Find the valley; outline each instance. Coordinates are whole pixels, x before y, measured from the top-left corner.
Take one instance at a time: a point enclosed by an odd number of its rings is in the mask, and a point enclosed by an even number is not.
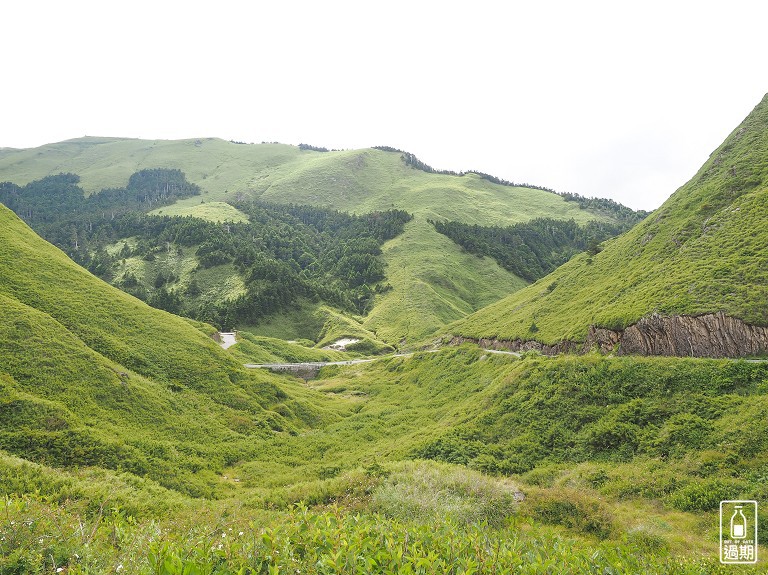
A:
[[[28,150],[0,150],[0,389],[0,574],[127,573],[167,575],[293,573],[671,573],[685,575],[735,572],[719,562],[719,507],[722,500],[759,501],[755,527],[768,533],[764,503],[768,497],[768,287],[768,99],[764,99],[692,179],[652,213],[636,212],[609,200],[583,198],[474,172],[440,173],[406,152],[385,147],[339,151],[274,144],[244,144],[215,139],[166,141],[84,137]],[[764,573],[766,550],[756,545],[760,560],[738,573]]]

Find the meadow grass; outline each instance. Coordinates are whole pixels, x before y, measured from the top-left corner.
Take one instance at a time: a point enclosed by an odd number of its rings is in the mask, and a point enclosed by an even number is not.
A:
[[[326,347],[342,339],[356,339],[360,342],[352,345],[348,350],[358,355],[375,355],[390,351],[394,349],[382,341],[375,332],[366,329],[360,316],[341,312],[321,303],[302,300],[297,307],[284,314],[268,318],[258,325],[245,327],[244,331],[256,335],[292,341],[303,340],[317,348]]]
[[[578,574],[609,573],[668,573],[686,575],[733,572],[720,565],[711,549],[680,554],[666,548],[663,540],[635,530],[623,536],[600,540],[592,535],[574,533],[537,519],[556,508],[539,498],[538,509],[509,501],[499,483],[465,470],[417,464],[393,472],[389,477],[360,474],[358,488],[372,490],[374,499],[382,502],[386,511],[351,509],[335,503],[310,507],[300,503],[281,511],[266,512],[226,503],[176,502],[176,509],[159,519],[120,505],[119,499],[102,498],[99,506],[88,508],[78,499],[59,500],[43,495],[9,495],[0,500],[0,569],[9,573],[91,573],[114,572],[179,574],[190,573],[425,573],[561,573]],[[444,515],[413,513],[413,494],[408,485],[430,488],[429,499]],[[761,573],[762,564],[738,570],[747,573]],[[94,478],[102,488],[108,477]],[[580,505],[586,505],[586,498],[580,494]]]
[[[104,189],[125,187],[130,176],[138,170],[152,168],[173,168],[182,170],[190,181],[201,186],[205,201],[223,200],[227,194],[246,190],[262,177],[281,173],[285,165],[306,156],[297,147],[283,145],[239,145],[216,138],[206,138],[183,140],[148,140],[117,138],[84,137],[25,150],[5,150],[0,156],[0,171],[4,179],[22,185],[37,179],[64,171],[78,174],[81,178],[81,185],[88,195]],[[195,202],[181,204],[190,207],[201,202],[198,196]]]
[[[484,225],[505,225],[528,220],[537,215],[565,219],[573,218],[579,223],[585,223],[592,219],[603,219],[579,208],[575,202],[566,202],[561,196],[540,190],[496,185],[473,174],[458,176],[427,173],[407,166],[400,158],[400,154],[372,149],[366,149],[308,156],[306,162],[292,171],[289,176],[274,180],[259,197],[267,201],[303,203],[360,213],[397,208],[406,210],[425,219],[446,219]]]
[[[342,361],[350,358],[349,354],[332,350],[318,349],[312,345],[312,341],[296,342],[290,342],[280,339],[254,335],[246,331],[241,331],[237,333],[238,343],[230,348],[229,352],[241,362],[258,364],[263,363],[285,363]],[[310,345],[301,345],[305,343]]]
[[[494,260],[471,255],[447,238],[437,233],[432,225],[419,217],[407,224],[404,233],[383,245],[383,256],[387,264],[387,281],[393,289],[377,297],[374,307],[364,320],[364,326],[386,341],[402,347],[415,344],[430,336],[447,324],[485,306],[526,285],[525,281],[501,268]]]
[[[194,206],[181,206],[173,205],[159,208],[148,213],[151,215],[168,216],[185,216],[194,217],[217,223],[230,222],[248,222],[248,216],[235,208],[231,205],[221,201],[205,202],[204,201]]]
[[[765,460],[765,366],[729,361],[586,357],[526,358],[492,355],[472,346],[381,360],[370,364],[324,368],[319,379],[305,384],[291,377],[255,373],[243,386],[276,386],[280,392],[269,409],[277,426],[297,422],[288,432],[268,432],[239,440],[247,411],[209,405],[202,396],[169,392],[151,381],[128,374],[127,389],[135,400],[124,402],[126,391],[102,395],[101,371],[126,388],[82,342],[44,323],[32,340],[47,348],[51,366],[72,364],[71,375],[52,367],[59,380],[42,373],[33,358],[45,357],[41,347],[15,352],[14,377],[2,377],[6,416],[20,417],[31,430],[74,426],[94,410],[88,446],[120,436],[122,465],[147,457],[149,470],[110,467],[109,459],[58,460],[48,451],[40,461],[66,469],[31,464],[9,456],[0,457],[4,489],[4,567],[48,574],[63,565],[76,574],[123,567],[133,572],[233,572],[292,566],[306,572],[395,572],[410,569],[426,573],[465,563],[468,571],[490,573],[512,568],[531,573],[568,566],[572,573],[593,573],[595,564],[622,572],[717,573],[712,530],[714,511],[704,495],[762,497],[761,466]],[[651,421],[644,440],[648,452],[627,453],[600,424],[626,413]],[[443,462],[400,462],[421,455],[492,471],[522,452],[533,464],[517,478],[494,477]],[[706,417],[711,430],[701,437],[673,427],[684,414]],[[731,456],[725,448],[735,417],[753,432]],[[50,385],[50,391],[20,384],[26,372]],[[173,453],[174,471],[161,467],[161,448]],[[62,381],[68,377],[94,382],[94,391]],[[45,314],[25,311],[21,316],[44,322]],[[577,450],[561,450],[559,442],[571,442]],[[407,540],[410,553],[393,553],[386,549],[403,549]],[[526,495],[525,502],[515,503],[517,489]],[[17,338],[2,337],[6,351]],[[164,438],[152,441],[144,426]],[[71,446],[82,451],[83,434]],[[127,406],[143,407],[129,417]]]
[[[327,318],[323,310],[324,306],[320,303],[300,300],[298,306],[283,313],[266,318],[256,326],[244,326],[241,330],[257,335],[285,340],[310,340],[314,342],[318,342]]]

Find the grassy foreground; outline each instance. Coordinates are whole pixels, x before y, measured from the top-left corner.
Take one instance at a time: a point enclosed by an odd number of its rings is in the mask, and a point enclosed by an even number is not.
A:
[[[585,357],[513,358],[467,346],[440,352],[382,359],[370,364],[326,368],[319,379],[302,386],[290,377],[269,376],[283,391],[319,407],[324,416],[309,427],[252,437],[250,449],[238,452],[238,460],[206,471],[210,494],[202,497],[162,479],[116,469],[56,462],[56,469],[0,454],[2,572],[7,573],[97,573],[122,571],[134,573],[509,573],[727,573],[717,563],[717,501],[727,498],[766,498],[766,366],[733,361]],[[223,446],[219,437],[195,437],[198,452]],[[750,433],[734,445],[731,432],[736,421]],[[296,402],[277,409],[286,418],[302,404]],[[406,461],[426,457],[433,461]]]
[[[151,503],[161,501],[162,493],[153,493],[150,484],[126,486],[119,478],[89,476],[88,490],[98,499],[90,504],[76,498],[86,479],[54,475],[0,457],[0,473],[10,464],[18,475],[44,488],[46,494],[10,495],[0,500],[0,573],[45,574],[49,573],[224,574],[301,573],[317,574],[388,573],[430,574],[435,573],[522,573],[613,574],[668,573],[686,575],[733,572],[718,564],[712,555],[689,549],[682,556],[663,539],[638,530],[617,537],[600,539],[588,534],[573,534],[551,524],[547,517],[558,513],[557,506],[515,502],[508,485],[462,468],[424,463],[401,465],[392,471],[372,466],[339,479],[327,502],[310,508],[302,502],[279,510],[260,510],[229,502],[209,503],[172,499],[160,518],[157,509],[134,501],[124,506],[119,498],[131,492]],[[124,490],[118,494],[104,487],[109,479]],[[759,567],[738,571],[757,574]],[[60,485],[51,489],[54,476]]]

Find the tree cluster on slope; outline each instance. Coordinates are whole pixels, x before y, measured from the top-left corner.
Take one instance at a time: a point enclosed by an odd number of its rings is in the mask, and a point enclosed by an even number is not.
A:
[[[325,147],[314,146],[309,144],[301,143],[298,146],[300,150],[305,151],[327,152],[336,151],[340,150],[334,149],[329,149]]]
[[[120,214],[137,211],[148,211],[184,198],[201,194],[199,186],[187,181],[185,176],[179,169],[145,169],[133,174],[125,188],[106,189],[87,197],[79,186],[80,178],[76,174],[65,173],[46,177],[21,186],[8,182],[0,183],[0,201],[34,227],[42,224],[58,222],[68,215],[87,215],[92,219],[96,217],[113,218]]]
[[[243,201],[233,204],[251,218],[247,223],[215,223],[191,217],[148,216],[145,212],[159,203],[197,189],[186,186],[183,174],[176,169],[173,178],[149,171],[134,174],[125,190],[106,190],[85,198],[77,176],[65,174],[44,179],[21,187],[10,184],[0,185],[0,199],[44,236],[93,273],[157,307],[227,327],[245,323],[255,323],[269,315],[294,305],[299,298],[321,300],[341,308],[360,313],[367,311],[374,295],[386,289],[384,267],[380,254],[383,242],[399,234],[411,216],[403,211],[393,210],[362,215],[352,215],[331,210],[295,205],[272,205]],[[170,252],[177,253],[193,249],[200,270],[225,265],[233,265],[245,283],[246,293],[232,300],[222,301],[202,300],[195,272],[185,288],[171,271],[161,269],[154,277],[140,281],[132,272],[116,277],[117,263],[132,257],[154,262]],[[106,249],[124,238],[132,238],[131,247],[126,242],[117,252]]]
[[[431,222],[437,231],[445,235],[469,252],[476,255],[492,257],[505,269],[530,282],[536,281],[567,261],[578,252],[586,250],[599,251],[599,243],[626,230],[629,226],[625,224],[615,224],[593,221],[581,227],[573,220],[559,220],[548,218],[538,218],[530,221],[506,227],[487,227],[452,221],[440,222]]]
[[[648,216],[651,213],[643,210],[634,210],[617,202],[612,199],[604,198],[586,197],[579,194],[567,192],[557,193],[567,201],[577,202],[580,208],[594,212],[602,213],[615,219],[632,223],[636,223]]]

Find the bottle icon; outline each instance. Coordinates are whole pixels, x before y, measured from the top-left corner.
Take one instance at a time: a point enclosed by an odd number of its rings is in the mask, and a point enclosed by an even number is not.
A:
[[[747,520],[742,511],[742,506],[735,506],[735,510],[730,521],[730,530],[732,539],[742,539],[746,538],[747,530]]]

